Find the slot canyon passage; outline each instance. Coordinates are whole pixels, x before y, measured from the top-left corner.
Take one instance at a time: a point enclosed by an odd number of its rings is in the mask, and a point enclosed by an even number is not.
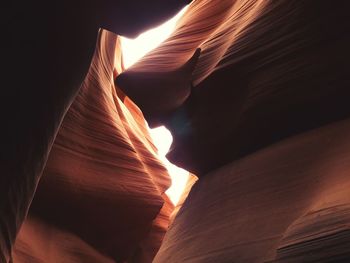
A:
[[[210,0],[86,1],[51,3],[10,3],[1,19],[4,25],[2,85],[2,128],[0,192],[0,263],[80,263],[145,262],[168,263],[196,262],[200,263],[261,262],[350,262],[350,67],[350,29],[350,1],[298,0]],[[162,43],[128,68],[124,67],[120,36],[134,37],[174,16],[188,4],[176,24],[174,30]],[[151,137],[147,124],[152,128],[163,125],[172,132],[173,140],[167,159],[191,173],[178,203],[174,206],[166,192],[171,184],[170,176]]]

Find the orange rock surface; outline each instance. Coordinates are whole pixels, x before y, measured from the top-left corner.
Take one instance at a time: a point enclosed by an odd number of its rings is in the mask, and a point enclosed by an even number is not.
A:
[[[284,262],[348,262],[350,258],[350,190],[350,121],[346,120],[286,139],[213,171],[198,180],[176,217],[165,237],[161,248],[154,261],[156,263],[167,262],[171,263],[184,262],[202,263],[221,262]]]
[[[171,130],[174,140],[168,157],[176,164],[196,174],[199,178],[173,222],[154,261],[160,263],[263,262],[349,262],[350,258],[350,193],[350,166],[349,124],[350,112],[349,101],[350,95],[349,84],[350,38],[349,1],[339,1],[335,4],[322,0],[301,1],[297,0],[268,1],[264,0],[226,0],[220,1],[198,0],[193,2],[180,20],[174,33],[165,41],[128,70],[131,83],[149,71],[154,75],[175,74],[180,66],[188,60],[196,49],[200,48],[201,52],[191,77],[192,87],[191,92],[186,100],[163,119],[163,123]],[[121,87],[127,94],[130,87],[126,81]],[[148,111],[147,106],[140,105],[141,110]]]
[[[147,129],[146,123],[138,107],[126,97],[117,95],[119,91],[112,80],[122,71],[121,52],[118,36],[106,31],[101,31],[90,69],[78,94],[64,119],[52,149],[28,216],[17,238],[13,254],[15,262],[122,262],[128,260],[135,262],[151,262],[166,230],[173,207],[170,200],[165,199],[165,192],[171,183],[167,170],[160,161]]]
[[[104,28],[116,33],[128,36],[134,36],[149,28],[157,25],[180,10],[189,0],[158,0],[140,1],[136,0],[124,1],[120,0],[106,1],[93,0],[89,1],[73,1],[63,0],[56,2],[39,1],[33,2],[9,2],[3,7],[1,21],[3,38],[2,45],[2,100],[0,112],[2,121],[0,163],[1,172],[0,181],[0,262],[6,262],[10,260],[12,248],[21,225],[26,217],[54,141],[63,119],[79,90],[89,68],[94,51],[99,28]]]
[[[193,72],[191,80],[193,87],[187,99],[162,121],[171,131],[174,137],[172,150],[168,155],[171,161],[199,176],[289,136],[321,126],[350,116],[350,109],[348,105],[349,89],[349,70],[347,65],[350,57],[348,49],[350,42],[348,34],[350,24],[347,11],[350,4],[345,0],[333,5],[323,0],[302,1],[294,0],[269,1],[263,0],[224,0],[219,2],[208,0],[197,0],[192,3],[179,21],[173,34],[158,47],[148,54],[124,73],[131,76],[129,82],[134,82],[147,72],[151,72],[152,76],[174,73],[190,58],[197,48],[201,48],[201,53]],[[121,89],[128,93],[129,85],[120,85]],[[148,106],[140,105],[142,111],[147,112]]]
[[[258,262],[348,262],[350,258],[350,194],[349,96],[350,74],[349,1],[302,0],[196,0],[190,5],[171,36],[123,74],[118,37],[106,31],[100,33],[96,51],[88,74],[76,97],[40,86],[37,105],[24,98],[33,91],[24,91],[14,105],[19,108],[7,126],[14,135],[8,136],[17,148],[7,152],[10,161],[3,171],[11,176],[1,177],[0,193],[8,202],[0,201],[0,226],[0,248],[6,251],[1,256],[7,259],[16,234],[29,206],[56,131],[60,127],[27,219],[19,233],[13,253],[15,262],[147,262],[165,263]],[[182,199],[176,217],[170,217],[174,208],[164,193],[170,183],[166,169],[159,161],[145,125],[144,115],[153,125],[165,124],[172,132],[174,139],[169,157],[171,161],[197,175],[199,179],[186,200]],[[75,65],[59,60],[67,75]],[[62,109],[74,101],[61,126]],[[62,78],[50,73],[48,83],[55,83]],[[30,68],[24,73],[28,84],[36,74],[28,74]],[[79,54],[80,46],[76,43],[69,51]],[[169,220],[173,221],[162,243]],[[61,40],[55,47],[65,47],[65,40]],[[184,195],[195,181],[193,176]],[[6,62],[9,68],[17,66]]]

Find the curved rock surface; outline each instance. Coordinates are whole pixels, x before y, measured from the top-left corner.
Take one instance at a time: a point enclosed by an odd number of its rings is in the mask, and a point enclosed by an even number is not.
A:
[[[350,191],[350,119],[333,124],[283,140],[216,170],[199,179],[193,188],[166,235],[160,250],[155,259],[154,263],[167,263],[188,262],[194,263],[229,262],[255,263],[268,262],[290,262],[294,263],[305,262],[348,262],[350,258],[349,240],[350,236]]]
[[[263,0],[226,0],[222,1],[198,0],[193,2],[180,20],[174,33],[163,43],[130,68],[125,74],[132,74],[136,79],[145,72],[159,73],[170,72],[184,64],[198,47],[202,50],[192,77],[194,87],[188,99],[164,122],[172,132],[174,139],[172,150],[167,157],[176,164],[200,176],[231,161],[246,155],[286,137],[348,117],[350,112],[347,99],[350,95],[348,62],[350,58],[348,47],[350,45],[348,12],[350,5],[348,1],[338,1],[335,5],[323,0],[302,1],[296,0],[269,1]],[[147,107],[141,107],[141,111],[147,111]]]
[[[78,15],[64,10],[80,10],[79,1],[74,7],[67,3],[55,6],[56,13],[27,12],[27,3],[14,14],[7,11],[5,33],[9,41],[5,42],[5,63],[11,74],[5,78],[17,88],[4,91],[12,106],[0,110],[11,118],[5,122],[4,166],[0,184],[0,261],[8,262],[13,243],[31,202],[47,158],[48,162],[29,215],[18,236],[14,252],[14,262],[150,262],[157,252],[173,208],[163,193],[170,183],[166,170],[159,162],[145,126],[143,115],[135,104],[127,97],[129,84],[140,83],[160,92],[163,84],[176,88],[179,69],[186,81],[180,81],[183,93],[173,95],[177,101],[170,108],[153,110],[156,102],[169,95],[166,91],[161,97],[148,96],[145,104],[139,103],[147,118],[162,122],[173,132],[174,140],[169,159],[200,177],[175,219],[154,262],[332,262],[347,262],[349,258],[349,176],[349,84],[350,38],[349,1],[302,0],[196,0],[190,6],[170,38],[132,67],[114,82],[121,70],[117,36],[103,31],[88,75],[82,88],[78,89],[88,68],[94,47],[97,25],[119,32],[113,18],[95,22],[90,15],[95,11],[113,12],[113,8],[101,9],[87,8],[88,12]],[[28,67],[20,72],[28,85],[18,84],[19,61],[35,61],[40,67]],[[136,6],[140,14],[157,3],[167,5],[167,1],[150,1],[154,4]],[[182,3],[171,1],[164,15],[176,10]],[[62,26],[55,23],[62,14],[66,15]],[[154,18],[164,13],[156,8]],[[131,12],[120,13],[128,20]],[[24,26],[41,30],[21,30]],[[90,30],[76,34],[84,26]],[[129,34],[135,34],[135,28],[131,25]],[[130,98],[137,101],[138,91]],[[153,25],[152,19],[145,24]]]
[[[135,262],[151,262],[166,230],[173,207],[170,200],[164,201],[165,192],[171,183],[167,170],[158,158],[156,149],[152,142],[143,117],[137,106],[126,97],[121,100],[118,96],[118,88],[114,84],[114,79],[122,70],[120,45],[117,36],[107,31],[101,31],[90,69],[79,92],[64,118],[52,149],[28,216],[17,238],[14,254],[14,262],[87,262],[122,262],[128,260]]]
[[[0,110],[2,123],[1,137],[0,216],[0,262],[8,262],[13,244],[20,227],[27,213],[56,135],[64,116],[75,97],[87,73],[94,51],[99,27],[106,28],[116,33],[133,36],[150,27],[158,24],[182,8],[189,0],[151,0],[146,2],[137,0],[123,1],[118,0],[96,1],[63,1],[56,2],[39,1],[31,2],[10,2],[3,6],[1,19],[1,23],[4,37],[1,42],[2,46],[2,71],[1,75],[2,87],[1,97],[2,101]]]
[[[163,122],[172,132],[174,139],[168,158],[176,164],[196,174],[199,178],[173,222],[155,259],[156,263],[201,262],[258,262],[350,262],[349,176],[350,151],[349,138],[350,97],[349,38],[350,21],[348,13],[350,5],[348,1],[332,2],[321,0],[302,1],[296,0],[267,1],[263,0],[226,0],[220,1],[198,0],[193,2],[180,20],[174,33],[157,48],[125,72],[137,80],[146,72],[152,72],[153,76],[174,72],[189,59],[197,47],[202,50],[192,75],[193,88],[187,100],[171,112]],[[142,111],[148,111],[147,106],[140,105]],[[127,94],[128,87],[121,85]]]

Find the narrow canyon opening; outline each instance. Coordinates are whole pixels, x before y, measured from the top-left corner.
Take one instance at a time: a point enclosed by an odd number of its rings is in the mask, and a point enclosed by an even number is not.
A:
[[[170,19],[157,27],[147,30],[134,39],[130,39],[125,37],[121,37],[123,62],[125,69],[130,67],[146,54],[157,47],[159,45],[175,30],[176,24],[189,6],[186,6]],[[171,187],[166,192],[175,206],[177,204],[186,186],[187,181],[189,177],[189,172],[170,163],[165,156],[168,152],[172,142],[172,136],[169,130],[162,126],[150,130],[151,136],[158,150],[159,156],[161,160],[165,165],[168,170],[171,177],[172,183]]]

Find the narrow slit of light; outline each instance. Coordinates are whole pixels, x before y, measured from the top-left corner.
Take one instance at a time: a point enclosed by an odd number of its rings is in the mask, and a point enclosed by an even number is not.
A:
[[[188,5],[181,10],[175,16],[164,23],[141,34],[134,39],[130,39],[125,37],[121,37],[121,41],[123,57],[124,67],[128,68],[131,66],[148,52],[156,48],[162,42],[169,37],[174,30],[177,22],[184,13],[188,7]]]
[[[182,15],[186,11],[187,7],[185,7],[175,16],[158,27],[151,29],[141,34],[136,39],[129,39],[121,36],[121,40],[123,59],[124,67],[127,68],[131,66],[147,53],[155,48],[168,37],[174,30],[177,22]],[[160,158],[166,166],[172,179],[172,184],[166,193],[174,204],[177,204],[186,185],[189,175],[188,171],[186,171],[170,163],[165,156],[169,149],[172,142],[172,137],[170,132],[163,126],[154,129],[150,129],[151,136],[158,150]]]

